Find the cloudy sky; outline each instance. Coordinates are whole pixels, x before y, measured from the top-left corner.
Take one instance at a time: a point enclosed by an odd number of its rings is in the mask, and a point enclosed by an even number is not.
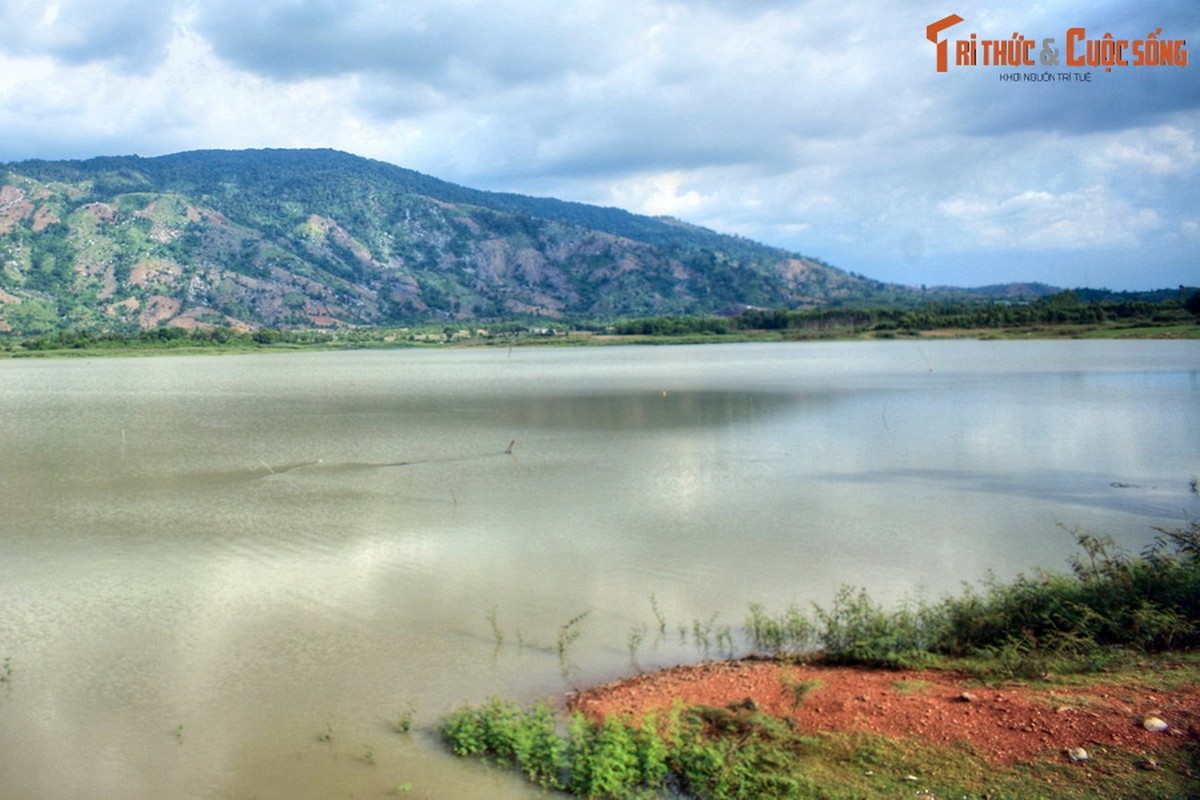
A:
[[[913,285],[978,285],[1015,280],[1135,289],[1200,284],[1200,66],[1188,51],[1200,45],[1200,0],[1044,0],[1040,2],[809,0],[406,0],[0,0],[0,161],[124,154],[150,156],[201,148],[330,147],[397,164],[472,187],[550,196],[674,217],[781,246],[875,278]],[[1067,30],[1083,26],[1087,39],[1148,40],[1186,40],[1187,66],[1070,67],[1064,62]],[[1055,38],[1059,65],[1009,68],[955,65],[954,40],[981,39]],[[926,26],[953,13],[964,19],[939,36],[950,41],[950,69],[939,74]]]

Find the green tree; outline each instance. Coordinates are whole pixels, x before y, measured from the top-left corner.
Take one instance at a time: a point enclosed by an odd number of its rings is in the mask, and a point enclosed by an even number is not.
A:
[[[1187,311],[1196,316],[1200,316],[1200,289],[1197,289],[1190,294],[1185,301],[1185,307]]]
[[[19,304],[9,305],[5,312],[5,319],[15,332],[27,335],[39,335],[47,333],[55,329],[58,324],[58,315],[55,308],[49,303],[39,300],[27,300]]]

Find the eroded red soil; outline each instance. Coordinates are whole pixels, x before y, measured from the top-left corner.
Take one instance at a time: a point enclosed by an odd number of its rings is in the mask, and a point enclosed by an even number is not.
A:
[[[941,744],[968,743],[975,752],[998,764],[1047,758],[1064,759],[1068,748],[1106,746],[1148,755],[1196,740],[1200,726],[1200,686],[1192,685],[1168,692],[1151,690],[1131,683],[1093,685],[1085,688],[977,687],[966,676],[942,671],[893,671],[747,660],[676,668],[629,678],[581,692],[570,699],[568,706],[595,720],[613,714],[639,718],[651,711],[669,709],[677,700],[686,705],[730,706],[750,699],[765,713],[792,720],[800,732],[867,732],[892,737],[916,737]],[[1147,716],[1159,717],[1171,726],[1164,732],[1149,732],[1143,725]],[[797,702],[795,686],[811,686]]]

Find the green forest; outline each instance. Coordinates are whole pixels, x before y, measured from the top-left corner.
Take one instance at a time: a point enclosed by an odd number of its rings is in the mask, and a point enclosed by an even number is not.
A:
[[[721,335],[752,331],[776,331],[803,336],[840,336],[869,333],[879,335],[913,335],[940,330],[1016,329],[1037,326],[1089,326],[1116,331],[1132,328],[1195,326],[1200,320],[1200,290],[1182,287],[1174,296],[1166,292],[1151,295],[1094,293],[1090,300],[1085,292],[1066,291],[1028,302],[945,303],[932,302],[910,307],[836,307],[804,310],[750,309],[730,318],[673,316],[628,320],[613,326],[614,333],[631,336]]]
[[[632,341],[724,341],[917,337],[944,334],[984,337],[991,335],[1180,337],[1200,338],[1200,290],[1183,289],[1175,297],[1153,300],[1128,297],[1084,300],[1075,292],[1064,292],[1027,303],[998,302],[967,304],[929,303],[913,307],[826,308],[800,311],[750,309],[733,316],[666,316],[631,319],[615,323],[581,320],[573,323],[527,318],[479,325],[369,326],[332,330],[263,328],[241,332],[223,324],[187,330],[170,326],[130,332],[98,332],[84,328],[60,330],[38,336],[0,338],[0,353],[25,354],[156,351],[382,347],[443,345],[586,344]]]

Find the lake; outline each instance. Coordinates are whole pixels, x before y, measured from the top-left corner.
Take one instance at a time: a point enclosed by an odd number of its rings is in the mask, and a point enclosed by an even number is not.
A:
[[[706,655],[678,626],[741,626],[750,602],[781,611],[790,603],[828,602],[841,584],[864,586],[888,604],[940,596],[993,571],[1002,578],[1041,567],[1065,570],[1075,545],[1067,528],[1111,535],[1133,552],[1200,511],[1187,483],[1200,469],[1200,343],[1135,341],[893,342],[640,347],[405,350],[232,356],[0,361],[0,659],[11,673],[0,687],[0,796],[11,799],[373,798],[411,783],[411,798],[545,798],[515,777],[445,754],[433,730],[442,713],[492,696],[557,702],[571,688]],[[568,630],[578,636],[561,659],[555,646],[565,624],[587,613]],[[416,727],[406,736],[392,730],[399,716],[412,713]]]

